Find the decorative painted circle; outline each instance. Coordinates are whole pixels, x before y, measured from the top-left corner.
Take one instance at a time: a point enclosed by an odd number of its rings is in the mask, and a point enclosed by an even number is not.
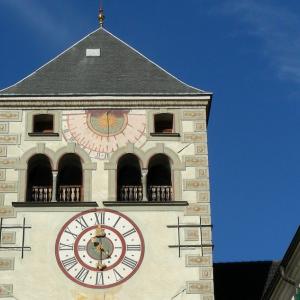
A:
[[[143,146],[146,141],[146,137],[145,133],[146,127],[146,113],[139,110],[89,110],[87,111],[74,111],[64,112],[62,125],[64,137],[68,142],[75,142],[85,149],[90,156],[99,159],[108,159],[108,154],[115,151],[119,148],[127,145],[129,142],[133,144],[137,147]]]
[[[87,124],[89,128],[97,134],[107,137],[111,135],[117,135],[123,132],[128,123],[128,119],[127,116],[128,112],[122,111],[111,111],[113,112],[105,111],[93,111],[87,113]]]
[[[126,216],[116,211],[105,209],[93,209],[78,214],[65,223],[58,235],[55,247],[56,259],[60,268],[67,277],[78,284],[86,287],[99,289],[112,287],[124,282],[134,275],[140,266],[144,256],[144,241],[141,232],[135,223]]]

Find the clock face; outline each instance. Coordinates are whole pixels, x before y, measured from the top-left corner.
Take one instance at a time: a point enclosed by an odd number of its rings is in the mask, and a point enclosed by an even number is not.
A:
[[[129,279],[138,269],[142,262],[144,255],[144,241],[141,232],[135,223],[126,216],[116,211],[105,209],[92,209],[76,215],[72,218],[63,226],[58,235],[56,242],[55,250],[57,262],[60,268],[68,278],[80,285],[91,288],[108,288],[122,283]]]
[[[146,125],[146,117],[144,112],[136,110],[90,110],[86,111],[76,111],[64,112],[63,117],[63,125],[62,123],[64,137],[68,141],[77,143],[88,152],[90,156],[99,159],[107,159],[107,155],[112,152],[117,150],[119,147],[126,146],[129,142],[135,144],[136,147],[141,147],[146,141],[145,131]]]

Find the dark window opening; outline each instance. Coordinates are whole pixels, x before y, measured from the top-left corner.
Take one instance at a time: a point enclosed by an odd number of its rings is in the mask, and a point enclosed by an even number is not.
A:
[[[54,124],[53,115],[47,114],[37,114],[39,115],[34,115],[33,120],[33,132],[36,133],[53,133],[54,131]]]
[[[162,114],[158,114],[154,115],[154,129],[155,133],[173,133],[173,114],[167,113],[160,113]]]
[[[147,181],[147,185],[148,201],[172,201],[172,181],[170,159],[166,155],[162,154],[157,154],[150,159],[148,169]]]
[[[80,158],[76,154],[70,153],[64,155],[59,162],[57,180],[57,186],[56,197],[57,201],[66,202],[76,202],[82,200],[82,191],[83,193],[82,184],[83,177],[82,174],[82,166]]]
[[[28,162],[27,177],[26,201],[31,202],[39,201],[44,202],[50,202],[52,198],[52,184],[53,186],[52,177],[52,170],[51,165],[49,159],[46,155],[41,154],[37,154],[30,158]]]
[[[118,162],[117,173],[117,201],[141,201],[143,198],[143,192],[141,178],[141,171],[140,164],[138,159],[135,155],[131,154],[126,154],[120,158]]]

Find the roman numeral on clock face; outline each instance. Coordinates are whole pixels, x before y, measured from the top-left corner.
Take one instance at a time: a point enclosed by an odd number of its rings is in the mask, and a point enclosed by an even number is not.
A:
[[[104,279],[103,272],[97,272],[96,277],[95,285],[104,285]]]
[[[78,235],[72,232],[71,231],[69,228],[70,227],[67,227],[64,232],[69,234],[73,236],[74,239],[76,239]]]
[[[132,269],[134,269],[136,267],[137,263],[136,261],[132,259],[125,256],[124,260],[122,261],[122,265],[123,264]]]
[[[136,232],[137,231],[133,228],[123,234],[123,236],[124,238]]]
[[[95,214],[96,224],[105,224],[105,212],[100,212],[102,213],[93,213]]]
[[[68,244],[60,243],[59,246],[59,251],[62,251],[73,250],[74,244]]]
[[[76,219],[76,221],[79,225],[80,224],[82,230],[86,229],[88,226],[88,225],[85,220],[84,217],[80,217],[79,219]]]
[[[75,278],[82,282],[84,282],[85,281],[87,276],[88,276],[89,270],[88,270],[83,267],[82,267],[80,271],[78,273]]]
[[[75,265],[77,265],[78,262],[76,258],[75,257],[71,257],[71,258],[66,259],[62,261],[62,263],[64,267],[67,271],[71,270]]]
[[[141,245],[127,245],[127,251],[141,251]]]
[[[123,279],[124,278],[119,272],[114,269],[113,268],[114,275],[117,282]]]

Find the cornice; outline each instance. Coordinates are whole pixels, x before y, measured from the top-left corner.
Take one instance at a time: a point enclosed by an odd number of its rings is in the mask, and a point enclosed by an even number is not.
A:
[[[19,97],[5,96],[0,96],[0,109],[22,108],[26,109],[43,108],[61,109],[65,108],[70,109],[95,109],[103,107],[104,108],[154,108],[161,107],[184,108],[193,108],[201,106],[210,106],[212,95],[205,95],[201,96],[144,96],[70,96],[23,96]]]

